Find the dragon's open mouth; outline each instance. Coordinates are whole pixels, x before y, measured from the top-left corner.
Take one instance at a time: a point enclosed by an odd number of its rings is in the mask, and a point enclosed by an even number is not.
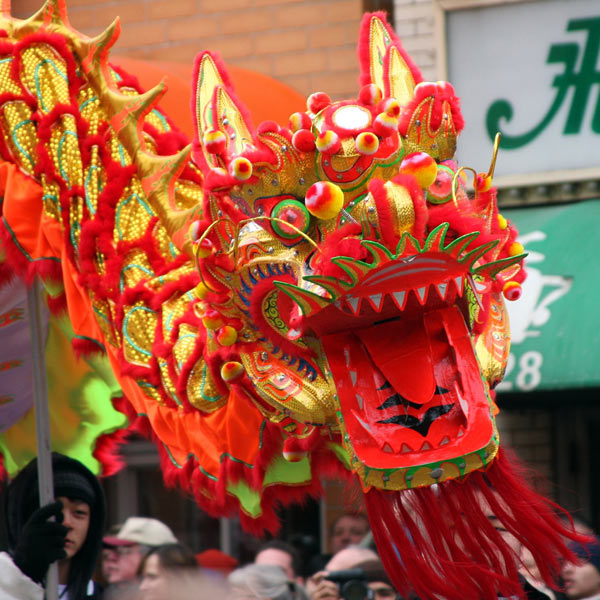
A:
[[[335,383],[344,424],[357,457],[368,466],[376,468],[404,467],[424,463],[424,454],[429,462],[477,451],[487,445],[493,434],[488,398],[465,320],[468,302],[463,296],[466,285],[474,292],[475,282],[460,264],[446,254],[437,253],[396,259],[373,271],[334,303],[308,317],[306,323],[321,339]]]

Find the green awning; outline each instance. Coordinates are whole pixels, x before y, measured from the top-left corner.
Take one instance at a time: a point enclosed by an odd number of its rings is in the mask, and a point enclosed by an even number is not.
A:
[[[508,302],[512,337],[511,355],[504,382],[498,388],[502,391],[523,391],[594,387],[600,387],[600,255],[599,251],[600,199],[555,206],[525,208],[502,211],[505,217],[515,224],[519,230],[521,241],[529,255],[526,261],[528,272],[521,299],[516,302]]]

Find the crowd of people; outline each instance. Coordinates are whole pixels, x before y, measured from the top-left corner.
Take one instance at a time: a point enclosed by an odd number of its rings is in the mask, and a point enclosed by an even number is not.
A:
[[[153,518],[133,516],[105,532],[106,507],[102,489],[93,474],[79,462],[58,454],[53,454],[55,502],[39,507],[36,461],[24,468],[3,492],[8,551],[0,553],[0,600],[43,600],[46,574],[51,563],[58,563],[59,598],[67,600],[201,600],[220,596],[226,600],[416,600],[400,595],[387,575],[370,537],[368,519],[362,514],[342,514],[332,525],[329,541],[330,554],[315,555],[304,561],[295,546],[282,540],[272,540],[259,547],[253,563],[240,566],[235,558],[215,548],[196,554],[181,543],[167,525]],[[562,593],[550,590],[540,584],[534,558],[513,540],[515,555],[520,560],[523,585],[527,599],[600,600],[600,538],[592,535],[590,543],[571,545],[580,563],[565,563],[561,574]]]

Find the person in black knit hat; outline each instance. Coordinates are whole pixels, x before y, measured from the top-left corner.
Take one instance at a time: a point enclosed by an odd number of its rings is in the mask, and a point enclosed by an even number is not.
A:
[[[55,502],[39,508],[37,462],[36,458],[21,470],[4,491],[5,524],[9,548],[9,553],[0,553],[0,599],[5,600],[42,600],[44,596],[44,580],[50,564],[58,560],[59,592],[60,600],[99,600],[102,596],[101,588],[91,580],[101,546],[106,514],[104,494],[95,476],[81,463],[64,455],[52,453]]]

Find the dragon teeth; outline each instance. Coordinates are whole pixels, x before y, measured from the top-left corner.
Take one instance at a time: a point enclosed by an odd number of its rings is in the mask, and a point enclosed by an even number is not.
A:
[[[378,312],[380,312],[383,303],[384,295],[380,293],[368,297],[369,300],[374,309]]]
[[[425,287],[421,287],[414,290],[417,297],[421,305],[424,305],[427,295],[428,290],[428,286],[423,286]]]
[[[400,291],[402,292],[394,292],[392,295],[395,303],[397,307],[401,310],[403,310],[406,303],[407,295],[405,291]]]
[[[449,283],[445,282],[444,283],[438,284],[435,286],[441,299],[445,300],[448,289],[448,284]]]
[[[464,278],[461,274],[461,276],[455,277],[454,280],[456,287],[458,295],[461,296],[463,295],[464,285]]]
[[[349,305],[354,315],[358,314],[360,310],[361,298],[359,297],[347,296],[346,299],[347,304]]]

